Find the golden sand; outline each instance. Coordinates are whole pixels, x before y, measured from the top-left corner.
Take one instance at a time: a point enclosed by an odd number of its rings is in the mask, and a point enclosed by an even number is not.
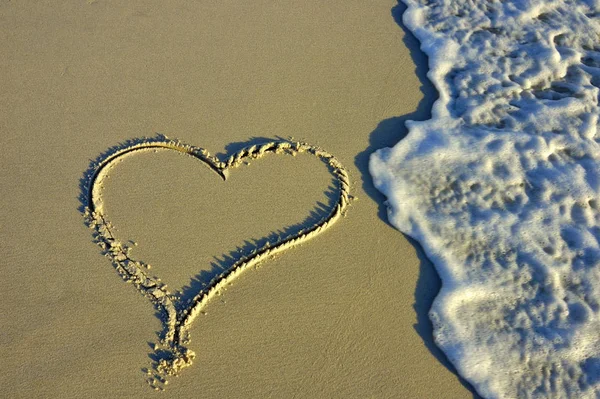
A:
[[[222,159],[254,144],[285,140],[303,142],[326,149],[347,169],[353,201],[346,217],[319,237],[245,272],[202,308],[204,315],[190,325],[195,361],[160,395],[173,398],[212,397],[317,397],[464,398],[473,397],[446,365],[431,339],[426,311],[440,284],[430,264],[421,260],[412,244],[386,223],[383,200],[372,187],[366,166],[368,154],[379,147],[392,145],[402,137],[404,117],[417,118],[429,100],[423,96],[414,54],[406,48],[407,38],[390,13],[395,1],[276,1],[126,2],[98,1],[0,2],[1,145],[0,176],[0,246],[3,298],[0,302],[0,396],[13,398],[52,397],[70,398],[145,397],[155,394],[145,381],[152,376],[155,346],[164,325],[150,302],[120,278],[110,260],[101,256],[82,218],[82,176],[95,158],[117,143],[161,133],[210,150]],[[203,176],[189,159],[157,153],[125,161],[111,172],[104,188],[107,211],[124,240],[133,239],[132,251],[176,290],[201,286],[202,276],[233,253],[264,243],[263,239],[301,221],[322,218],[335,195],[330,174],[320,161],[270,156],[232,174],[227,186]]]

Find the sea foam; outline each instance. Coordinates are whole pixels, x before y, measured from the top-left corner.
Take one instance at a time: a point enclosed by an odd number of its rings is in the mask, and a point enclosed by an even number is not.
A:
[[[600,70],[600,1],[404,0],[408,7],[403,17],[405,25],[416,35],[429,59],[429,78],[440,92],[429,121],[407,123],[409,135],[393,148],[380,149],[370,158],[370,170],[377,188],[386,195],[390,223],[420,242],[442,278],[442,288],[430,312],[436,342],[461,374],[486,398],[600,398],[600,137],[598,133]]]

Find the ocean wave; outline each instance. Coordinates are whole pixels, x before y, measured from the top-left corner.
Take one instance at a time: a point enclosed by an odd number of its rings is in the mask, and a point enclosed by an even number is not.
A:
[[[430,312],[436,342],[461,374],[486,398],[600,398],[600,137],[598,133],[600,70],[600,1],[404,0],[408,7],[402,20],[415,35],[429,58],[429,78],[440,93],[428,121],[406,123],[410,134],[393,148],[380,149],[370,157],[370,171],[377,188],[387,197],[389,220],[395,227],[418,240],[442,277],[442,288]]]

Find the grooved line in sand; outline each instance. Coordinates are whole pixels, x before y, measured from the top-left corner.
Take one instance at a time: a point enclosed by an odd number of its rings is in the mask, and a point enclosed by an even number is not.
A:
[[[328,228],[344,214],[349,202],[349,178],[346,170],[334,156],[320,148],[303,143],[281,140],[277,140],[264,144],[247,146],[223,161],[209,154],[207,150],[182,143],[159,135],[157,139],[141,139],[109,151],[93,163],[84,181],[84,216],[87,224],[93,231],[94,240],[111,260],[115,268],[125,281],[134,285],[141,294],[148,298],[163,315],[164,330],[161,343],[165,347],[155,367],[159,374],[149,381],[156,390],[163,389],[167,375],[177,375],[180,370],[191,365],[195,356],[194,352],[184,346],[190,342],[190,326],[211,298],[245,270],[269,257],[313,238]],[[114,229],[104,213],[101,193],[102,183],[111,167],[127,156],[158,149],[171,150],[189,155],[201,161],[226,181],[228,170],[240,166],[245,160],[261,158],[267,154],[288,154],[307,153],[315,156],[324,162],[332,175],[336,177],[340,194],[337,201],[328,214],[315,224],[283,238],[274,244],[267,243],[249,254],[238,258],[231,267],[215,277],[189,301],[186,307],[178,309],[177,305],[181,305],[176,298],[159,278],[148,274],[149,265],[132,258],[129,254],[129,247],[121,243],[114,234]]]

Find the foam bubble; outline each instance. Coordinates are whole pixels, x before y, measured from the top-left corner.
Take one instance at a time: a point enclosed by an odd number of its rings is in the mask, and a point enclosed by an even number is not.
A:
[[[530,398],[563,397],[592,398],[600,396],[600,180],[600,151],[598,131],[600,72],[600,1],[539,1],[404,0],[408,6],[403,22],[420,40],[423,51],[429,56],[429,77],[440,93],[429,121],[408,123],[409,135],[394,147],[377,151],[370,159],[370,170],[377,188],[387,196],[390,223],[419,241],[440,274],[443,286],[430,312],[436,342],[460,372],[485,398]]]

